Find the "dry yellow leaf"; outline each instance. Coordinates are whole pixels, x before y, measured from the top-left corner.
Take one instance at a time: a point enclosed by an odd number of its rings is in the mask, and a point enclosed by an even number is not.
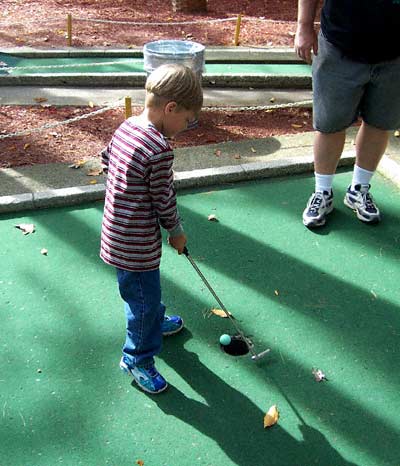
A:
[[[226,312],[224,310],[220,309],[213,308],[210,312],[219,317],[224,318],[228,318],[228,316]],[[231,317],[233,315],[228,311],[228,313]]]
[[[94,103],[91,101],[90,100],[88,104],[89,106],[89,107],[93,108],[94,107]]]
[[[97,184],[97,180],[92,180],[88,183],[92,185]]]
[[[296,129],[302,128],[303,125],[299,124],[291,124],[292,127]]]
[[[79,169],[82,166],[87,162],[85,160],[81,160],[73,164],[69,165],[69,168]]]
[[[276,424],[279,418],[279,412],[276,405],[272,405],[267,412],[264,417],[264,428],[267,428],[272,426]]]
[[[48,99],[43,97],[37,97],[33,99],[35,100],[34,101],[38,103],[47,102]]]
[[[19,224],[14,226],[22,231],[23,231],[24,235],[27,235],[35,232],[35,225],[33,224]]]
[[[25,145],[24,143],[24,150],[28,149],[30,147],[30,143],[26,143]]]
[[[98,176],[103,174],[103,170],[101,169],[92,169],[87,172],[87,176]]]
[[[144,466],[144,461],[139,459],[139,460],[136,461],[136,463],[140,466]]]
[[[395,138],[396,137],[400,137],[400,130],[396,130],[394,133]]]

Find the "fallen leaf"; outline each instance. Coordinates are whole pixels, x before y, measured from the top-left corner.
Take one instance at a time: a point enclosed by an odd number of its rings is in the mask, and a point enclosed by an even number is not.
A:
[[[296,129],[302,128],[304,126],[300,124],[291,124],[292,127]]]
[[[35,225],[33,224],[19,224],[14,226],[24,232],[24,235],[27,235],[35,232]]]
[[[70,165],[69,164],[69,168],[79,169],[80,168],[87,162],[83,160],[81,160],[77,162]]]
[[[88,183],[92,185],[97,184],[97,180],[92,180]]]
[[[276,405],[272,405],[267,412],[264,417],[264,428],[267,428],[272,426],[276,424],[279,418],[279,412]]]
[[[221,150],[215,150],[215,152],[214,152],[217,157],[219,157],[221,154]]]
[[[48,250],[44,248],[42,248],[40,252],[41,252],[42,255],[46,255],[47,257],[48,251]]]
[[[255,150],[252,146],[251,148],[251,152],[256,153],[256,148]]]
[[[103,170],[101,169],[92,169],[87,172],[87,176],[98,176],[103,174]]]
[[[208,220],[211,221],[218,222],[218,220],[216,216],[217,215],[211,214],[208,216]]]
[[[144,466],[144,461],[139,459],[139,460],[136,461],[136,463],[140,466]]]
[[[91,101],[90,100],[88,104],[89,106],[89,107],[93,108],[94,107],[94,103]]]
[[[279,296],[279,290],[274,290],[274,294],[277,296]]]
[[[219,317],[224,318],[228,318],[228,316],[226,312],[224,310],[220,309],[218,309],[214,308],[210,310],[211,313]],[[227,311],[230,317],[231,316],[233,315],[228,311]]]
[[[33,99],[34,101],[38,103],[47,102],[48,100],[47,98],[41,97],[37,97]]]
[[[312,375],[313,373],[315,380],[318,382],[325,381],[329,380],[326,377],[325,373],[322,370],[318,369],[314,369],[313,367],[312,371]]]
[[[274,103],[275,102],[275,98],[273,97],[271,97],[269,101],[271,102],[269,103]]]
[[[396,137],[400,137],[400,130],[396,130],[394,133],[395,138]]]
[[[30,143],[26,143],[24,146],[24,150],[28,149],[30,147]]]
[[[236,159],[241,159],[241,155],[239,154],[235,154],[234,157]]]

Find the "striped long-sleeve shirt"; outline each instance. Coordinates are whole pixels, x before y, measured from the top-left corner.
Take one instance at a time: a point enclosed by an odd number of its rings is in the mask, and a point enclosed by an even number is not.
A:
[[[108,264],[128,271],[150,271],[158,268],[161,256],[161,236],[160,225],[168,231],[170,235],[174,236],[183,232],[176,204],[176,197],[173,185],[173,152],[167,140],[151,123],[132,117],[122,123],[115,133],[109,145],[102,153],[102,165],[108,170],[106,193],[102,225],[100,257]]]

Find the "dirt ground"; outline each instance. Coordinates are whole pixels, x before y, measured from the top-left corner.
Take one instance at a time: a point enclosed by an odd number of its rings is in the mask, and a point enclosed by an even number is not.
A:
[[[207,14],[172,14],[171,2],[152,0],[144,2],[132,0],[76,0],[72,1],[42,0],[3,0],[0,15],[0,47],[29,46],[39,48],[56,48],[66,46],[66,18],[69,12],[73,16],[73,47],[119,47],[140,46],[149,41],[161,39],[181,39],[197,41],[206,45],[232,45],[236,21],[229,22],[174,25],[173,22],[231,18],[243,13],[240,41],[240,45],[262,47],[292,46],[296,26],[297,0],[240,1],[236,0],[209,0]],[[113,132],[124,119],[123,108],[110,110],[103,114],[74,123],[22,136],[0,140],[0,168],[31,164],[57,162],[73,162],[94,157],[108,142]],[[310,109],[284,109],[271,111],[233,112],[202,112],[198,128],[183,133],[171,144],[175,147],[179,147],[278,135],[312,130]],[[42,102],[30,107],[0,106],[0,135],[23,130],[32,130],[45,124],[65,120],[97,109],[89,107],[54,107]],[[133,25],[87,22],[91,19],[137,22],[142,24]],[[157,21],[165,25],[154,25]]]

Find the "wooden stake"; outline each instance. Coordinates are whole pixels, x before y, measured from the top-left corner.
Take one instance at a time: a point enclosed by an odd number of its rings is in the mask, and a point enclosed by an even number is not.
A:
[[[127,119],[131,117],[132,115],[132,104],[131,97],[125,97],[125,118]]]
[[[234,45],[237,46],[239,45],[239,37],[240,33],[241,21],[242,16],[240,13],[237,18],[236,26],[235,30]]]
[[[72,16],[71,14],[67,14],[67,44],[68,46],[72,46]]]

